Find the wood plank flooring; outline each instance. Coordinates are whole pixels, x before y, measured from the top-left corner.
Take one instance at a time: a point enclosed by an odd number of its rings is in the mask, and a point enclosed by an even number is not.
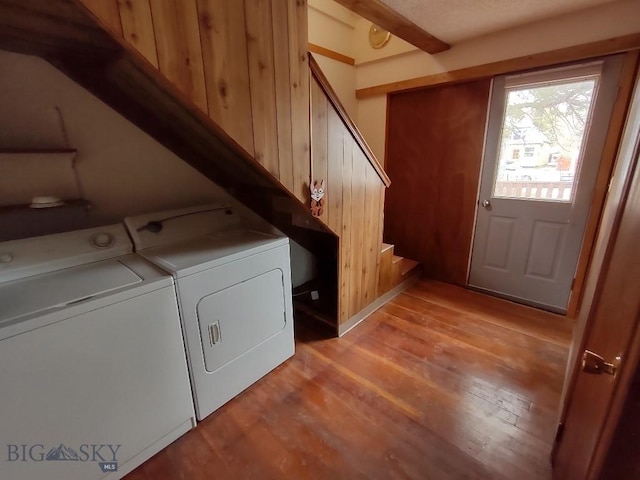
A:
[[[550,478],[549,458],[572,323],[565,318],[434,281],[423,279],[376,312],[346,336],[337,340],[302,314],[296,315],[297,343],[294,357],[206,419],[194,429],[126,477],[127,480],[206,479],[437,479],[544,480]]]

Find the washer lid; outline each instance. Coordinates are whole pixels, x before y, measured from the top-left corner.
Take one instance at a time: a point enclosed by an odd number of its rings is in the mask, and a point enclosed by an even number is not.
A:
[[[279,246],[288,244],[288,237],[275,237],[259,232],[242,230],[211,235],[197,239],[166,246],[150,248],[137,252],[152,262],[164,268],[178,278],[193,274],[203,270],[211,268],[252,255],[260,253]]]
[[[0,284],[0,327],[19,317],[40,312],[52,308],[61,307],[105,293],[140,283],[143,279],[117,260],[112,259],[57,271],[7,283]]]

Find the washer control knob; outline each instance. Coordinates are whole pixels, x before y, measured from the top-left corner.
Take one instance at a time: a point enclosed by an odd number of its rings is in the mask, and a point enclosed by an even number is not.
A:
[[[13,259],[13,255],[9,252],[2,252],[4,253],[0,253],[0,263],[8,263],[12,261]]]
[[[115,239],[113,235],[109,233],[105,232],[101,232],[96,234],[92,236],[90,240],[92,245],[97,248],[106,248],[110,247],[115,243]]]

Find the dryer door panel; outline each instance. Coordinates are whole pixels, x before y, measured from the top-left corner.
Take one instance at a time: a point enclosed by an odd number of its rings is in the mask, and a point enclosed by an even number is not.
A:
[[[285,296],[282,270],[275,269],[204,297],[198,302],[197,312],[206,372],[214,372],[285,329]]]

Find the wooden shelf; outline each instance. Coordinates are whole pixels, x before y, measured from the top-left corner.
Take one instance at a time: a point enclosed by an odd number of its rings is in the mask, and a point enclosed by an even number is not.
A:
[[[58,154],[77,154],[77,149],[0,149],[0,156],[11,155],[16,155],[35,154],[39,155]]]

